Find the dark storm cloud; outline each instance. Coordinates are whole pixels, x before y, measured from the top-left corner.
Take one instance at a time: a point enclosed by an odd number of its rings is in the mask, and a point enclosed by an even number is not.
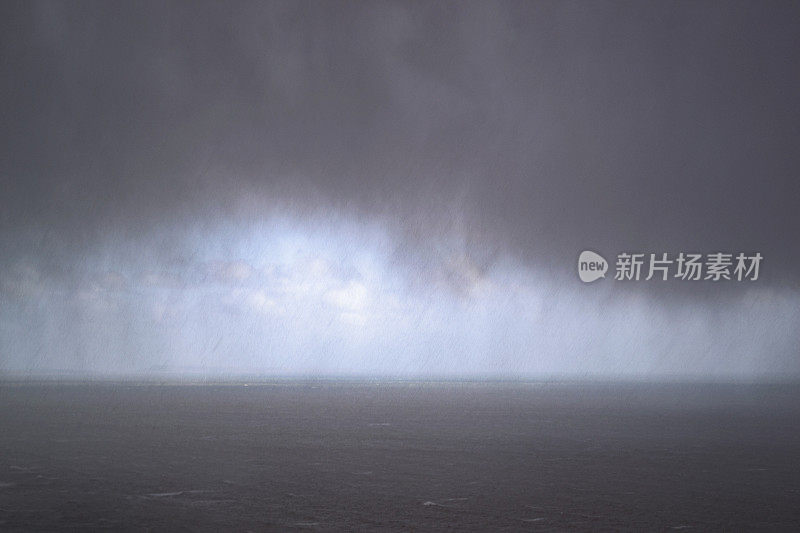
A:
[[[437,325],[472,351],[475,372],[486,370],[491,335],[508,339],[487,367],[536,371],[628,369],[631,347],[659,347],[632,372],[716,372],[730,350],[738,350],[729,367],[746,375],[767,357],[766,371],[797,371],[796,338],[787,333],[797,323],[800,139],[800,8],[797,3],[489,2],[137,2],[4,2],[0,7],[0,246],[1,340],[18,361],[67,343],[85,367],[118,368],[127,353],[150,364],[172,349],[180,364],[211,365],[186,354],[259,351],[221,338],[249,339],[265,325],[233,317],[240,313],[296,312],[295,330],[312,318],[294,304],[327,305],[332,318],[361,326],[368,310],[388,325],[403,317]],[[577,254],[588,248],[612,258],[619,252],[761,252],[766,259],[757,285],[677,282],[580,286],[573,269]],[[266,266],[248,263],[295,229],[305,223],[305,238],[323,255]],[[405,271],[404,285],[351,260],[360,245]],[[575,348],[598,357],[528,365],[524,346],[537,343],[552,353]],[[330,370],[359,368],[357,349],[296,367]],[[403,362],[410,368],[455,368],[452,354]],[[45,324],[42,345],[22,334],[26,322]],[[418,344],[445,347],[447,338],[423,332]],[[370,308],[378,294],[386,301],[407,297],[405,303]],[[483,311],[459,307],[487,294]],[[403,359],[386,346],[378,361]],[[302,338],[286,352],[308,353]],[[683,354],[693,346],[702,355],[690,361]],[[348,235],[329,235],[326,228],[344,227]],[[622,317],[608,320],[604,304]],[[264,221],[299,220],[284,227]],[[120,360],[98,362],[109,351]],[[307,288],[316,277],[329,285]],[[669,339],[686,332],[685,345]],[[662,325],[667,337],[649,330]]]
[[[795,3],[744,4],[686,3],[38,3],[3,3],[2,62],[3,228],[48,227],[64,238],[94,239],[98,225],[155,225],[181,217],[223,217],[240,191],[338,203],[373,215],[395,217],[403,230],[430,223],[430,212],[451,210],[446,201],[456,196],[472,230],[498,238],[529,260],[571,261],[580,249],[664,251],[761,250],[781,276],[796,275],[800,250],[793,238],[800,226],[798,168],[800,10]]]

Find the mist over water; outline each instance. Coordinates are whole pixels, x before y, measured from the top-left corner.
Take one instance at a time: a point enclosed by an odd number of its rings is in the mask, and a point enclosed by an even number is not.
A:
[[[769,379],[797,376],[795,325],[800,318],[798,297],[758,283],[740,284],[741,295],[705,298],[664,298],[637,291],[608,277],[591,286],[579,282],[574,267],[564,273],[531,266],[511,254],[471,243],[452,228],[411,244],[384,222],[321,211],[300,217],[279,210],[261,219],[183,225],[124,239],[112,236],[75,261],[47,270],[35,261],[16,260],[0,276],[0,335],[5,353],[0,368],[8,376],[136,377],[339,376],[493,378],[539,378],[543,377]]]

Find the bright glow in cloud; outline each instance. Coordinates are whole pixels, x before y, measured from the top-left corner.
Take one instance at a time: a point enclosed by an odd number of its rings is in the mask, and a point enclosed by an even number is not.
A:
[[[545,376],[682,376],[741,377],[785,368],[797,343],[792,328],[800,317],[798,298],[754,285],[715,308],[689,301],[686,306],[660,304],[653,295],[626,292],[610,283],[600,287],[565,283],[522,266],[511,257],[497,257],[489,267],[479,268],[456,237],[436,250],[434,257],[419,264],[397,261],[398,247],[386,228],[339,219],[277,217],[244,226],[231,224],[179,236],[191,253],[126,255],[127,249],[154,250],[153,243],[112,244],[84,260],[78,283],[68,283],[46,275],[33,264],[21,263],[2,276],[0,331],[4,353],[1,370],[7,374],[78,373],[109,375],[170,374],[218,376],[236,374],[283,375],[363,375],[540,377]]]

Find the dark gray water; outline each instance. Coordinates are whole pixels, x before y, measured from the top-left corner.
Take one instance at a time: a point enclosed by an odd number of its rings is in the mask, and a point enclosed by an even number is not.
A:
[[[258,385],[0,384],[0,529],[261,530],[524,530],[644,529],[649,530],[800,530],[800,387],[787,385],[532,384],[284,382]]]

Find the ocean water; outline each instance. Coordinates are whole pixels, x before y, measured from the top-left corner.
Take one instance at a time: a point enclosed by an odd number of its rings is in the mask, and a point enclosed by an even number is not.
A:
[[[613,530],[800,530],[800,387],[792,385],[565,383],[506,383],[338,381],[283,381],[251,384],[0,383],[0,530],[96,529],[174,531],[252,531]]]

